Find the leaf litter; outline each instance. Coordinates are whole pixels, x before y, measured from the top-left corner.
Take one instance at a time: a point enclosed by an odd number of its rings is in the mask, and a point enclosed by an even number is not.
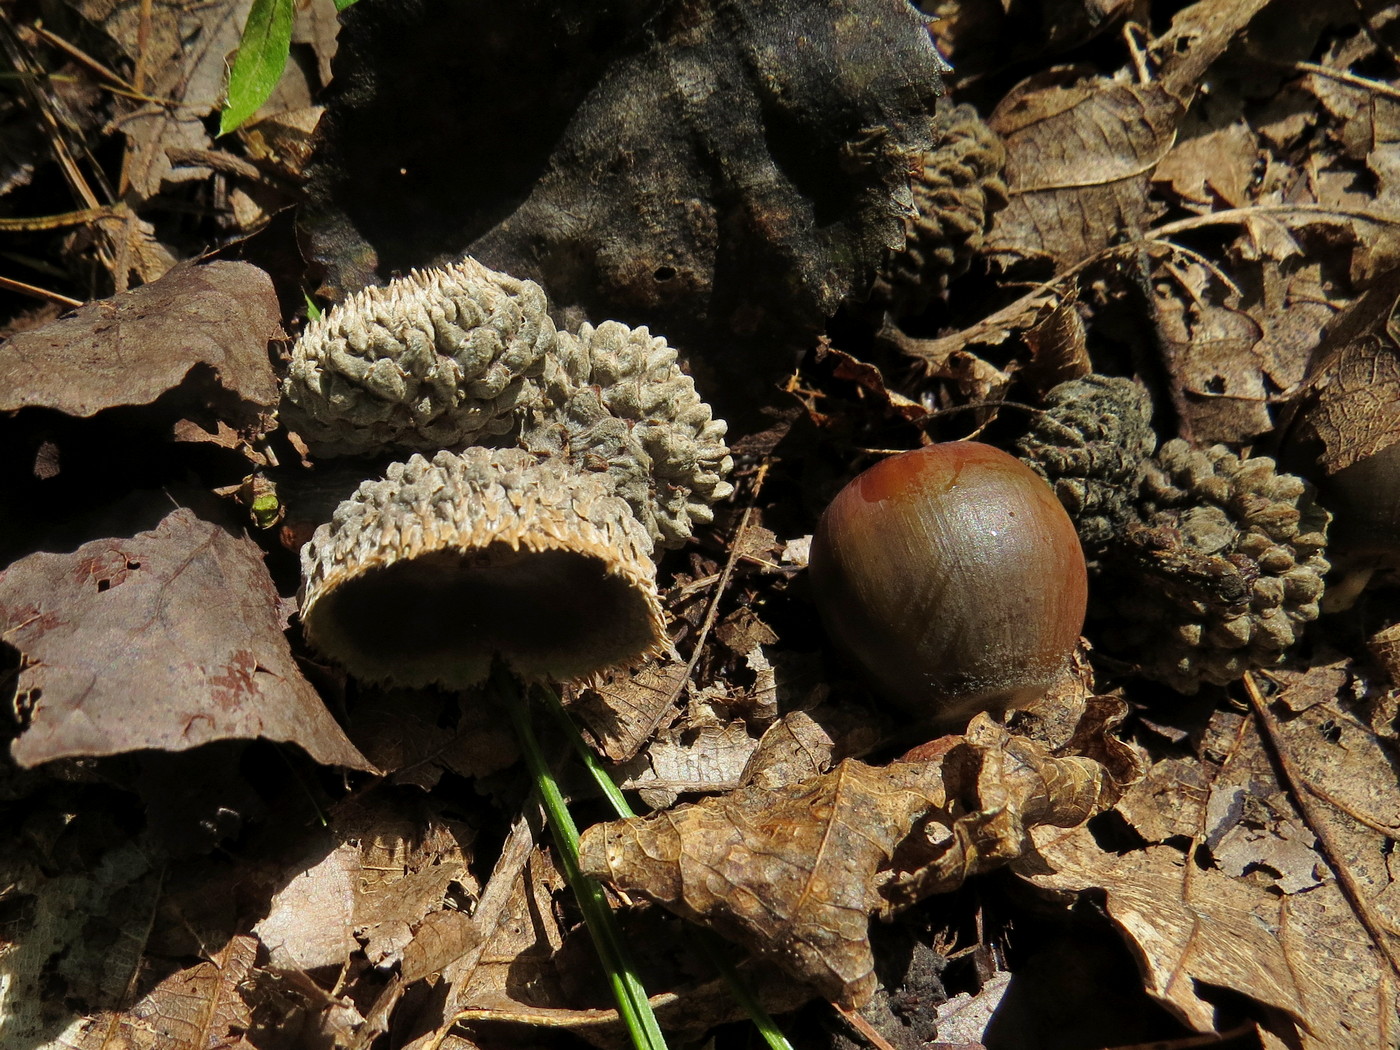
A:
[[[680,931],[698,921],[743,945],[751,987],[815,1046],[849,1045],[801,1005],[814,997],[865,1008],[847,1019],[871,1046],[937,1038],[1005,1047],[1045,1035],[1021,986],[1102,918],[1109,966],[1138,980],[1137,1018],[1164,1046],[1216,1032],[1253,1047],[1398,1046],[1395,899],[1396,565],[1373,565],[1354,604],[1320,620],[1290,663],[1188,700],[1140,680],[1131,665],[1091,651],[1052,707],[921,744],[821,642],[799,554],[825,499],[877,452],[982,431],[1005,442],[1054,383],[1093,370],[1140,376],[1156,401],[1159,437],[1259,450],[1318,482],[1395,444],[1396,71],[1385,33],[1351,8],[1208,0],[1130,23],[1123,8],[1067,3],[1043,32],[1018,4],[940,3],[933,33],[958,68],[952,90],[984,112],[1007,146],[1009,197],[963,278],[916,313],[882,316],[856,301],[905,208],[895,161],[924,146],[910,82],[751,100],[785,77],[813,89],[806,65],[775,66],[770,34],[801,22],[828,48],[823,8],[678,3],[676,23],[562,12],[546,2],[496,20],[477,57],[556,24],[560,80],[525,59],[506,80],[549,87],[462,118],[489,138],[536,108],[557,139],[527,141],[466,207],[452,177],[439,198],[356,190],[356,175],[413,181],[448,147],[433,135],[409,164],[392,127],[311,176],[310,247],[341,291],[476,245],[543,277],[560,303],[674,332],[702,386],[718,375],[738,411],[734,447],[753,449],[738,507],[668,568],[672,654],[566,697],[617,780],[655,812],[612,824],[576,773],[562,772],[574,803],[598,822],[585,836],[588,865],[613,884],[664,1024],[682,1046],[740,1014]],[[5,502],[34,519],[0,577],[13,712],[2,790],[11,850],[0,881],[0,964],[8,980],[0,1033],[39,1046],[517,1046],[522,1024],[546,1045],[616,1045],[617,1018],[529,804],[502,719],[482,697],[369,688],[318,662],[291,630],[294,532],[263,529],[208,501],[302,458],[272,418],[281,320],[310,284],[301,256],[274,235],[246,242],[247,262],[176,263],[267,226],[305,171],[334,43],[323,10],[302,16],[306,45],[263,118],[229,141],[208,138],[239,8],[152,7],[150,19],[74,6],[90,55],[60,49],[69,27],[20,24],[5,40],[17,69],[63,64],[73,86],[36,88],[8,108],[36,122],[0,192],[26,277],[56,281],[55,303],[140,287],[41,328],[53,309],[13,316],[0,352],[5,433],[23,453],[4,469]],[[365,113],[435,123],[435,106],[348,77],[378,67],[364,29],[401,16],[353,14],[328,136],[344,151]],[[622,90],[680,62],[687,45],[706,52],[744,99],[724,119]],[[890,960],[891,937],[912,937],[939,965],[926,990]],[[126,492],[84,447],[102,444],[145,473],[144,492]],[[897,129],[896,139],[862,138],[832,117],[866,107]],[[687,148],[638,155],[636,130],[680,128]],[[560,204],[591,219],[582,239],[540,221]],[[418,213],[398,231],[360,210],[384,199]],[[124,141],[115,166],[74,157],[113,134]],[[120,496],[144,508],[135,527],[101,524]],[[744,283],[773,269],[782,293],[755,301]],[[867,72],[889,57],[862,45],[842,57]],[[36,174],[57,174],[69,200],[40,196]],[[161,209],[176,196],[201,222],[182,226]],[[161,796],[181,782],[198,787],[185,809]],[[1086,1046],[1070,1023],[1041,1046]],[[657,203],[642,182],[683,189]],[[802,174],[843,170],[836,189]]]

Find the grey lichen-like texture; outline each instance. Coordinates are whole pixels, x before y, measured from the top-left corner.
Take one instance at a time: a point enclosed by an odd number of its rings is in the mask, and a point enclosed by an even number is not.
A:
[[[321,455],[437,451],[431,463],[420,455],[392,465],[382,480],[364,482],[303,549],[303,622],[310,642],[363,678],[461,687],[486,675],[493,651],[526,676],[574,678],[630,663],[658,650],[666,642],[650,557],[655,546],[678,546],[712,516],[711,503],[732,493],[724,421],[716,420],[663,338],[613,322],[581,326],[577,335],[555,330],[541,288],[466,261],[361,293],[312,324],[295,346],[284,390],[284,418]]]
[[[613,493],[607,474],[583,472],[561,458],[540,458],[522,449],[471,448],[459,453],[441,451],[431,461],[418,454],[391,466],[383,479],[364,482],[302,549],[303,591],[301,618],[311,644],[363,677],[413,686],[436,684],[459,689],[484,680],[497,653],[524,676],[566,680],[622,665],[664,650],[667,641],[655,584],[650,539],[626,502]]]
[[[633,329],[611,320],[596,327],[585,323],[576,337],[561,332],[558,353],[548,360],[541,384],[544,393],[525,428],[521,443],[535,450],[565,453],[587,469],[605,469],[614,475],[618,494],[627,499],[657,545],[674,548],[692,536],[694,525],[713,521],[711,505],[734,491],[725,479],[733,465],[723,438],[727,429],[696,392],[692,379],[679,368],[676,351],[644,327]]]
[[[429,451],[485,442],[509,434],[518,422],[522,399],[534,391],[529,380],[542,374],[545,357],[556,348],[557,333],[548,316],[548,300],[539,285],[490,270],[470,258],[444,268],[416,272],[383,286],[364,289],[310,323],[295,345],[283,392],[282,418],[319,455],[353,455],[380,452],[389,448]]]
[[[1227,684],[1248,670],[1275,665],[1317,614],[1329,565],[1324,555],[1329,514],[1314,501],[1312,491],[1301,478],[1276,472],[1274,461],[1266,457],[1243,459],[1222,445],[1198,451],[1180,439],[1166,442],[1146,470],[1142,485],[1142,522],[1126,535],[1140,570],[1157,586],[1146,592],[1140,586],[1117,602],[1111,641],[1140,660],[1142,671],[1182,692],[1194,693],[1202,682]]]
[[[468,259],[442,270],[424,271],[360,293],[311,324],[295,345],[284,389],[283,419],[319,455],[351,455],[401,451],[459,450],[474,445],[518,445],[538,452],[566,455],[583,470],[605,470],[658,545],[679,546],[691,536],[695,525],[713,520],[709,505],[733,492],[724,478],[733,466],[723,439],[727,426],[712,415],[664,338],[614,322],[582,326],[577,336],[557,331],[549,318],[547,297],[536,284],[502,275]]]
[[[1108,546],[1136,516],[1139,483],[1158,440],[1152,426],[1152,406],[1145,390],[1131,379],[1093,374],[1057,385],[1046,395],[1044,412],[1035,417],[1027,434],[1016,443],[1019,456],[1049,481],[1079,531],[1082,544],[1092,552]]]
[[[934,132],[942,137],[934,149],[922,155],[917,175],[912,184],[915,212],[906,217],[904,250],[890,253],[880,269],[871,299],[903,315],[920,311],[956,277],[965,271],[980,247],[995,212],[1006,206],[1008,190],[1003,175],[1006,159],[1005,147],[972,107],[962,103],[939,114]]]

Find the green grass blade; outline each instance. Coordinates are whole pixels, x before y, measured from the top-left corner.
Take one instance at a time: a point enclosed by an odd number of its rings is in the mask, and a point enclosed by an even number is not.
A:
[[[219,134],[224,135],[240,126],[267,100],[276,86],[288,60],[294,17],[294,0],[254,0],[245,25],[238,52],[229,78],[228,101],[221,115]]]
[[[599,882],[581,874],[578,868],[578,830],[536,739],[526,706],[515,678],[498,663],[492,674],[492,688],[509,713],[546,814],[565,876],[576,894],[587,928],[607,975],[622,1019],[636,1050],[666,1050],[666,1043]]]
[[[794,1050],[771,1016],[754,995],[730,962],[721,943],[707,930],[695,928],[695,939],[710,962],[726,981],[731,991],[771,1050]],[[539,686],[536,691],[544,697],[544,704],[569,740],[603,794],[608,799],[617,815],[622,818],[635,817],[635,812],[579,732],[557,693],[548,687]]]

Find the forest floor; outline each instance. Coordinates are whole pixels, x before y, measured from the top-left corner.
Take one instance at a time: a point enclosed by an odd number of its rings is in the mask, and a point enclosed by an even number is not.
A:
[[[1400,318],[1400,11],[1364,0],[944,0],[915,13],[899,0],[622,0],[585,11],[545,0],[510,5],[311,0],[295,10],[290,62],[269,99],[236,132],[215,133],[250,0],[17,3],[0,10],[0,736],[0,1048],[481,1048],[630,1045],[572,886],[597,875],[671,1047],[762,1046],[728,979],[737,979],[797,1048],[1400,1047]],[[727,427],[729,497],[688,513],[689,541],[657,555],[662,651],[559,689],[592,757],[642,817],[619,817],[534,689],[528,716],[583,836],[580,875],[555,843],[503,688],[375,684],[306,642],[298,615],[302,546],[342,497],[431,439],[333,460],[281,401],[298,333],[352,293],[468,254],[545,289],[548,357],[611,318],[664,335]],[[851,478],[896,452],[968,438],[1020,455],[1055,482],[1089,558],[1088,620],[1066,669],[1023,710],[922,721],[890,706],[845,647],[807,567],[822,510]],[[408,640],[434,613],[383,613],[371,635]],[[998,608],[1013,586],[958,577],[978,604]],[[914,585],[909,620],[937,624],[941,607]],[[904,659],[882,640],[873,678]],[[612,396],[598,369],[578,389]],[[497,325],[509,348],[526,322]]]

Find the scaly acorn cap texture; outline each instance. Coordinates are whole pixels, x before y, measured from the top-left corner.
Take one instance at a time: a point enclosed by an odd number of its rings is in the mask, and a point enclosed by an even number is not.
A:
[[[360,677],[410,686],[468,687],[486,679],[496,653],[523,677],[567,680],[630,664],[664,650],[668,643],[656,589],[650,539],[626,502],[615,494],[607,474],[581,471],[561,458],[540,459],[524,449],[471,448],[459,453],[441,451],[430,461],[418,454],[390,466],[384,479],[364,482],[302,549],[302,622],[310,643]]]
[[[1045,397],[1045,411],[1034,418],[1027,434],[1017,441],[1017,455],[1048,481],[1073,521],[1086,550],[1099,551],[1115,540],[1136,516],[1139,483],[1158,441],[1152,426],[1152,404],[1145,390],[1131,379],[1092,374],[1054,386]]]
[[[1228,684],[1248,670],[1275,665],[1317,615],[1329,564],[1324,555],[1330,514],[1315,502],[1311,488],[1299,477],[1279,473],[1269,457],[1243,459],[1222,445],[1197,450],[1178,438],[1164,444],[1147,467],[1142,481],[1142,522],[1125,536],[1137,557],[1138,579],[1117,603],[1105,642],[1139,659],[1143,673],[1186,693],[1195,693],[1201,683]]]
[[[615,479],[617,493],[629,502],[657,545],[676,548],[690,538],[696,525],[713,521],[712,503],[734,492],[726,478],[733,466],[724,439],[727,427],[697,394],[692,379],[679,368],[676,351],[644,326],[633,329],[612,320],[596,327],[584,322],[576,336],[560,332],[558,351],[546,361],[541,396],[533,400],[529,419],[523,426],[521,444],[536,451],[568,456],[586,469],[606,469]]]
[[[426,452],[498,441],[518,424],[522,399],[534,392],[529,380],[542,374],[544,358],[556,348],[557,332],[549,318],[547,297],[537,284],[493,271],[469,258],[441,269],[416,271],[385,286],[364,289],[310,323],[295,344],[283,391],[282,420],[318,455],[361,455],[393,448]]]

